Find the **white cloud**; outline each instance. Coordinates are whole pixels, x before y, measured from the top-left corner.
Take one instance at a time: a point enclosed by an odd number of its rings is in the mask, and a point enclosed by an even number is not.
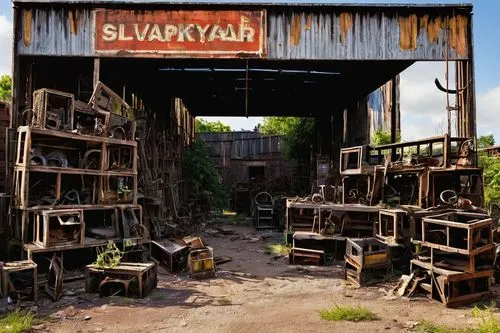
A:
[[[500,128],[498,125],[500,117],[500,85],[482,94],[477,96],[477,128],[478,136],[493,133],[498,143],[500,139]]]
[[[447,133],[446,94],[438,90],[434,83],[434,79],[438,78],[442,85],[445,86],[445,62],[417,62],[401,74],[400,98],[401,108],[401,128],[403,140],[407,141]],[[476,92],[477,100],[476,110],[477,114],[477,129],[478,135],[493,133],[498,140],[500,140],[500,129],[497,125],[500,114],[500,85],[483,93]],[[450,63],[450,88],[454,89],[455,85],[454,72],[454,63]],[[454,96],[450,94],[450,104],[455,105]]]
[[[4,15],[0,15],[0,75],[7,74],[12,75],[12,50],[13,34],[12,21],[8,17]]]
[[[438,90],[434,83],[434,79],[438,78],[441,84],[445,85],[445,76],[446,66],[444,62],[417,62],[401,74],[400,94],[401,124],[402,139],[406,141],[438,135],[445,133],[447,129],[446,94]],[[450,64],[450,87],[453,89],[454,85],[454,77],[451,75],[454,71],[454,64]],[[449,103],[454,104],[453,96]]]

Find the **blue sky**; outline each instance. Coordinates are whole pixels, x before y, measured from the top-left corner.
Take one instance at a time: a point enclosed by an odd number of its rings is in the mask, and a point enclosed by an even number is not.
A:
[[[478,130],[479,135],[493,133],[500,144],[500,128],[495,125],[500,117],[500,63],[497,59],[500,52],[500,24],[497,19],[500,11],[500,0],[482,0],[480,1],[467,1],[474,5],[474,33]],[[444,63],[417,63],[401,74],[401,96],[402,130],[403,139],[409,140],[424,136],[439,134],[445,130],[446,117],[444,111],[445,103],[444,94],[437,92],[433,82],[436,77],[444,82]],[[0,0],[0,73],[11,73],[12,11],[12,3],[8,0]],[[218,119],[229,124],[235,129],[252,129],[262,118],[247,119],[242,117],[234,119],[222,118]],[[459,1],[434,1],[430,0],[396,1],[379,1],[375,0],[355,1],[344,0],[331,2],[378,3],[460,3]],[[285,0],[285,2],[294,2],[294,0]]]

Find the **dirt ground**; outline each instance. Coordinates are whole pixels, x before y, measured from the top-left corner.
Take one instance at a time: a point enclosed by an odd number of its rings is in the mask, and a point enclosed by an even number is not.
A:
[[[456,309],[447,309],[440,303],[423,298],[399,299],[387,296],[386,292],[394,285],[390,283],[356,289],[345,285],[341,266],[312,267],[290,266],[286,257],[275,257],[266,253],[266,244],[271,240],[254,237],[243,237],[237,240],[235,235],[247,236],[255,232],[251,226],[223,226],[233,231],[233,236],[214,233],[207,234],[204,238],[218,256],[223,255],[232,257],[232,261],[218,267],[216,279],[193,281],[185,274],[171,275],[160,269],[158,288],[144,299],[139,300],[117,297],[106,298],[80,293],[67,296],[57,306],[41,305],[40,312],[50,316],[52,321],[38,326],[36,331],[57,332],[252,332],[401,332],[415,330],[414,325],[422,320],[452,327],[472,326],[475,322],[471,315],[471,307]],[[328,322],[320,319],[318,310],[335,305],[362,305],[375,312],[380,319],[374,322]]]

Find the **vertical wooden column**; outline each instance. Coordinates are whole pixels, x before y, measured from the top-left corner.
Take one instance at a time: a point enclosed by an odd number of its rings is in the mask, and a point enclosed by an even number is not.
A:
[[[100,80],[100,58],[94,58],[94,62],[93,77],[93,87],[95,88]]]

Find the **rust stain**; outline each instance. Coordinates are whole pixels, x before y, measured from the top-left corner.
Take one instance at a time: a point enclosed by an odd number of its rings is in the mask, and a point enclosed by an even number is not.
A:
[[[23,33],[23,40],[26,47],[29,47],[31,43],[31,37],[32,17],[32,11],[29,9],[25,10],[24,11],[24,19],[23,24],[24,22]]]
[[[427,28],[429,20],[429,15],[425,15],[419,18],[419,30],[420,32]]]
[[[292,18],[291,26],[290,30],[290,44],[294,46],[300,45],[299,44],[300,40],[301,24],[301,15],[299,14],[294,14]]]
[[[312,15],[310,14],[308,14],[306,18],[306,20],[305,27],[308,32],[311,28],[312,20]]]
[[[443,26],[443,22],[441,17],[437,17],[428,22],[427,29],[427,33],[428,39],[430,43],[437,43],[441,30],[442,32]]]
[[[468,18],[465,16],[460,15],[449,18],[448,26],[449,30],[449,43],[451,47],[455,49],[458,55],[462,56],[466,56],[468,52],[467,45],[467,30]]]
[[[78,12],[74,10],[70,10],[69,12],[69,16],[70,32],[73,34],[77,34],[78,32],[78,23],[79,21]]]
[[[347,34],[349,31],[353,26],[352,14],[350,13],[341,13],[339,18],[340,20],[340,34],[341,42],[345,45]]]
[[[417,47],[418,25],[417,15],[413,14],[408,17],[399,17],[400,29],[400,48],[404,50],[415,50]]]

